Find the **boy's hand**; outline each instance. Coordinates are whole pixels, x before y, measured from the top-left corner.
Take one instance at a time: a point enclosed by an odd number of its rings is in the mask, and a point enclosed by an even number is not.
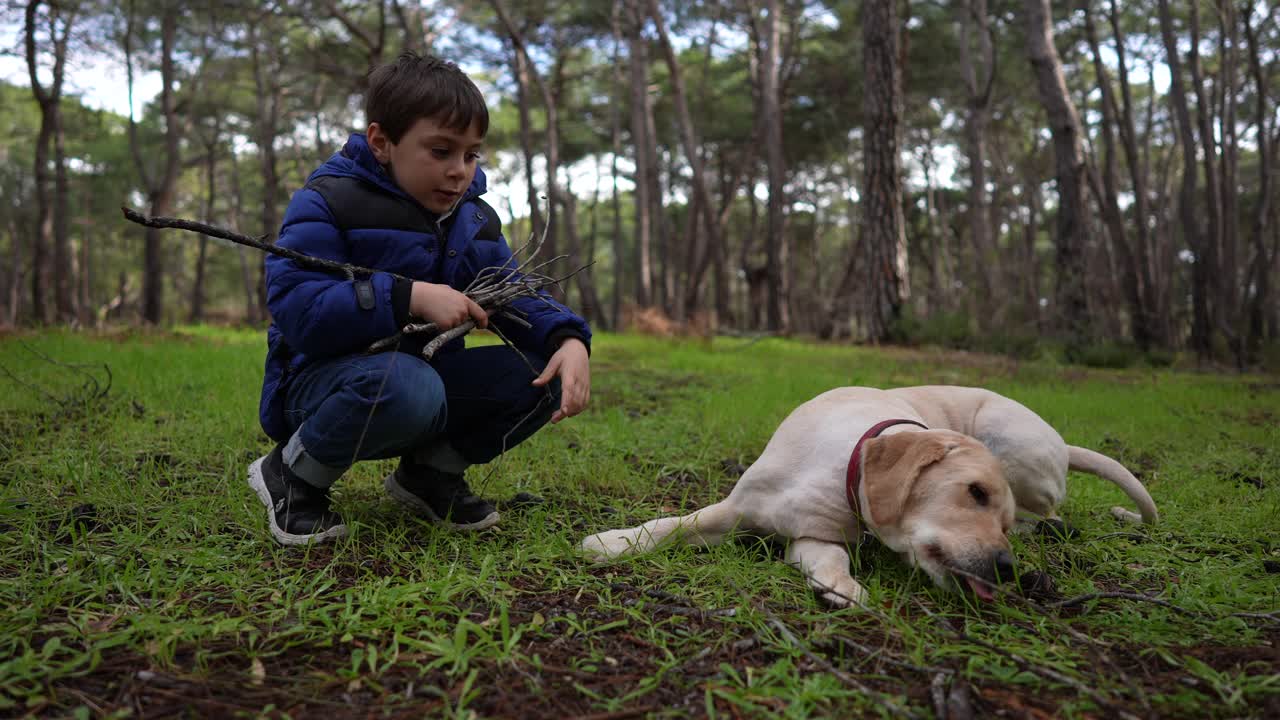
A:
[[[476,327],[487,328],[487,314],[478,304],[461,292],[447,285],[417,281],[412,284],[409,310],[410,314],[435,324],[440,331],[446,331],[460,325],[469,319],[474,320]]]
[[[561,382],[561,407],[555,411],[550,420],[553,424],[578,414],[587,406],[590,394],[590,372],[588,351],[582,341],[576,338],[568,338],[562,342],[559,348],[552,356],[543,372],[531,384],[535,386],[543,386],[559,375]]]

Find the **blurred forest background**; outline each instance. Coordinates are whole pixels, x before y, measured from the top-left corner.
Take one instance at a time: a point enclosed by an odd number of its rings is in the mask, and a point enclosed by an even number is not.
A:
[[[274,236],[289,198],[313,168],[364,127],[360,100],[366,70],[406,49],[434,53],[462,64],[486,93],[494,117],[484,166],[513,247],[549,223],[549,254],[567,253],[561,272],[592,262],[562,290],[598,329],[616,329],[646,312],[701,331],[792,334],[876,342],[921,342],[1029,356],[1049,352],[1094,364],[1165,363],[1184,357],[1244,367],[1280,364],[1280,235],[1275,174],[1280,23],[1271,3],[1246,0],[1073,0],[865,0],[583,0],[555,2],[407,0],[3,1],[0,44],[0,325],[265,322],[261,253],[187,232],[148,230],[123,220],[119,207],[204,221],[250,235]]]

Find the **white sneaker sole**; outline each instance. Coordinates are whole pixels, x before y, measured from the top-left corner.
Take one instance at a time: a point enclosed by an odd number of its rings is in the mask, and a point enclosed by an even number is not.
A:
[[[426,502],[401,486],[395,479],[395,473],[393,472],[384,478],[384,486],[389,495],[395,500],[408,508],[438,524],[444,525],[456,530],[467,531],[476,531],[488,528],[498,523],[501,515],[496,510],[480,520],[473,523],[465,524],[444,520],[435,513]]]
[[[288,546],[295,546],[319,543],[346,536],[348,527],[344,524],[335,526],[321,533],[302,535],[289,533],[279,526],[276,520],[272,502],[262,474],[261,466],[267,456],[263,456],[252,463],[248,470],[248,484],[265,507],[271,534],[278,543]]]

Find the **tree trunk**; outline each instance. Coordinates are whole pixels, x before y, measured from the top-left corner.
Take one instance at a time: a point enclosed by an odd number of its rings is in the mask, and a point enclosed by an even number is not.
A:
[[[77,297],[76,301],[77,315],[77,321],[81,327],[93,327],[92,284],[93,271],[92,262],[92,255],[93,241],[90,224],[86,222],[81,226],[79,256],[79,270],[77,274]],[[91,208],[84,216],[86,220],[94,215]]]
[[[564,233],[567,247],[568,262],[578,271],[574,276],[574,284],[579,292],[578,303],[585,319],[592,323],[599,323],[604,313],[596,289],[593,266],[594,258],[589,254],[584,257],[577,227],[577,199],[571,191],[565,191],[560,188],[557,181],[550,183],[556,199],[564,213],[559,224]],[[552,82],[545,100],[552,106],[547,110],[548,124],[548,136],[546,142],[548,147],[549,173],[553,167],[558,174],[561,139],[559,135],[558,112],[565,85],[566,47],[562,38],[557,32]],[[551,246],[550,252],[555,253],[555,247]],[[549,267],[556,273],[554,265]]]
[[[213,134],[204,144],[205,154],[205,199],[202,215],[205,223],[214,224],[214,211],[217,192],[216,182],[217,144],[220,137],[220,118],[215,116]],[[193,324],[203,322],[204,313],[207,255],[209,236],[201,234],[200,238],[193,285],[191,294],[189,320]]]
[[[734,275],[729,260],[730,250],[727,229],[738,191],[751,175],[750,171],[757,161],[758,144],[754,139],[758,134],[758,124],[753,140],[749,142],[731,176],[724,176],[721,183],[721,204],[715,220],[718,229],[717,240],[709,249],[708,255],[704,257],[704,262],[713,262],[716,321],[731,326],[735,325],[735,315],[731,298],[731,279]],[[705,267],[697,271],[699,275],[705,272]],[[722,162],[725,156],[720,153]]]
[[[925,211],[927,219],[928,237],[931,246],[928,252],[921,253],[920,258],[926,265],[928,281],[925,297],[925,316],[943,313],[946,309],[945,289],[950,287],[950,275],[948,268],[950,251],[946,243],[946,232],[941,225],[937,197],[933,158],[934,146],[932,134],[926,131],[926,141],[921,151],[921,163],[925,184]]]
[[[568,254],[578,266],[589,263],[593,260],[589,257],[578,260],[581,256],[581,243],[578,235],[576,198],[572,193],[566,192],[558,195],[562,205],[563,213],[561,223],[564,228]],[[583,317],[590,323],[596,323],[602,319],[603,312],[592,275],[587,268],[574,274],[574,281],[579,293],[579,305]]]
[[[1158,296],[1157,279],[1152,259],[1149,223],[1150,215],[1147,182],[1147,166],[1140,161],[1137,143],[1128,65],[1126,58],[1126,37],[1123,32],[1116,0],[1111,0],[1109,18],[1114,38],[1117,61],[1117,74],[1121,91],[1121,100],[1119,116],[1119,133],[1134,198],[1133,215],[1135,221],[1129,224],[1135,229],[1133,244],[1133,258],[1141,285],[1141,302],[1146,314],[1142,319],[1143,331],[1152,345],[1164,347],[1169,344],[1169,337],[1157,301]]]
[[[1104,224],[1121,263],[1120,284],[1130,315],[1130,335],[1139,349],[1146,351],[1152,347],[1152,334],[1150,330],[1150,316],[1144,302],[1146,279],[1135,251],[1128,239],[1125,220],[1119,206],[1117,181],[1118,165],[1115,126],[1118,113],[1109,75],[1104,64],[1095,26],[1092,7],[1087,4],[1084,10],[1086,37],[1091,51],[1096,78],[1101,98],[1101,124],[1098,131],[1103,141],[1102,170],[1098,171],[1098,162],[1091,166],[1090,185],[1098,202]]]
[[[45,324],[55,319],[65,321],[74,317],[70,255],[66,221],[67,205],[67,180],[61,116],[61,102],[69,36],[75,19],[74,10],[65,15],[59,3],[49,3],[48,27],[54,60],[50,87],[46,88],[39,79],[36,37],[40,0],[32,0],[26,4],[24,23],[24,50],[31,89],[40,111],[41,122],[35,150],[34,173],[37,215],[36,233],[32,236],[32,297],[34,318]],[[50,171],[49,164],[51,144],[54,156],[54,197],[50,197]]]
[[[864,3],[862,10],[864,98],[864,169],[862,229],[863,244],[868,254],[868,333],[873,342],[887,340],[909,294],[905,224],[902,205],[902,175],[900,149],[902,135],[903,103],[899,57],[900,30],[896,2]]]
[[[532,139],[532,125],[529,98],[529,71],[525,55],[517,50],[513,50],[513,67],[516,80],[516,95],[519,123],[519,137],[522,153],[526,178],[527,198],[530,208],[530,231],[532,236],[541,238],[545,221],[542,215],[542,203],[539,198],[534,173],[534,160],[536,156]]]
[[[137,125],[132,113],[133,91],[133,74],[132,51],[134,17],[130,6],[124,40],[130,113],[129,122],[130,146],[138,172],[147,191],[150,216],[169,215],[177,179],[181,168],[180,143],[184,128],[179,120],[176,108],[175,89],[176,71],[174,59],[174,50],[177,28],[177,14],[182,10],[175,4],[167,3],[163,5],[161,19],[161,109],[165,121],[163,165],[160,175],[153,177],[148,171],[142,157],[142,149],[137,138]],[[162,320],[163,285],[165,281],[160,229],[148,227],[144,235],[143,303],[143,319],[150,324],[159,324]]]
[[[589,224],[583,251],[584,264],[588,265],[586,270],[591,287],[590,293],[583,291],[584,303],[589,296],[595,305],[595,316],[592,322],[601,330],[608,330],[616,327],[609,308],[602,301],[593,271],[599,243],[599,220],[601,200],[602,176],[600,159],[597,155],[595,163],[595,176],[589,212]],[[574,198],[573,193],[565,193],[570,198]]]
[[[1039,177],[1031,177],[1025,185],[1027,192],[1027,220],[1024,231],[1022,253],[1022,275],[1024,279],[1022,295],[1028,309],[1033,331],[1038,332],[1041,326],[1041,308],[1040,267],[1036,249],[1036,241],[1039,234],[1039,222],[1042,215],[1042,201]]]
[[[642,307],[650,305],[653,299],[652,247],[653,225],[651,194],[655,169],[650,166],[651,154],[648,146],[655,141],[650,136],[646,119],[648,106],[648,59],[645,43],[641,34],[643,14],[638,11],[637,0],[625,0],[627,9],[626,36],[628,40],[631,117],[630,121],[635,167],[634,207],[635,211],[635,269],[638,275],[635,287],[635,302]]]
[[[439,31],[435,29],[436,23],[428,23],[425,18],[427,9],[422,2],[402,2],[398,0],[392,0],[393,9],[395,13],[401,30],[403,41],[403,49],[421,54],[430,52],[436,40]]]
[[[721,241],[721,228],[713,208],[698,136],[688,105],[682,72],[669,38],[661,10],[656,0],[648,0],[649,12],[659,35],[659,41],[671,78],[673,97],[683,150],[692,171],[693,207],[697,208],[705,235],[705,243],[708,256]],[[697,252],[698,244],[692,234],[685,239],[692,251],[686,266],[691,271],[685,301],[689,309],[696,309],[700,303],[700,287],[705,266]]]
[[[1247,331],[1244,303],[1248,292],[1248,276],[1242,273],[1239,259],[1239,202],[1237,181],[1239,158],[1239,139],[1237,134],[1239,29],[1235,2],[1217,1],[1217,15],[1220,21],[1219,44],[1220,79],[1218,83],[1221,98],[1218,131],[1222,146],[1219,183],[1222,207],[1220,250],[1221,271],[1218,278],[1219,295],[1216,304],[1220,309],[1219,318],[1238,368],[1242,371],[1247,363],[1245,338]]]
[[[32,234],[32,302],[33,318],[40,323],[50,323],[54,316],[54,306],[50,299],[53,282],[53,261],[48,252],[52,243],[52,210],[48,189],[48,164],[49,148],[52,129],[42,120],[36,147],[34,175],[36,196],[36,232]]]
[[[1155,124],[1155,110],[1160,98],[1155,85],[1155,59],[1147,59],[1148,93],[1140,144],[1141,152],[1135,177],[1141,179],[1144,190],[1135,203],[1135,208],[1144,207],[1136,202],[1149,197],[1149,211],[1143,211],[1154,223],[1147,236],[1147,271],[1151,296],[1148,306],[1153,312],[1153,324],[1162,347],[1172,347],[1179,333],[1175,331],[1171,305],[1174,274],[1174,232],[1169,228],[1168,201],[1172,194],[1170,168],[1174,153],[1172,148],[1166,150],[1158,161],[1159,175],[1152,175],[1153,135]],[[1139,185],[1135,179],[1135,194]]]
[[[618,158],[622,155],[622,134],[621,115],[618,102],[612,102],[610,106],[611,147],[611,198],[613,221],[612,256],[613,274],[613,294],[610,307],[611,327],[621,330],[621,301],[624,293],[623,282],[623,250],[621,202],[619,184]],[[613,43],[613,87],[614,97],[622,98],[623,80],[620,58],[620,49],[622,42],[621,17],[622,4],[621,0],[615,0],[611,14],[611,28]]]
[[[854,199],[856,195],[856,172],[853,159],[853,148],[851,142],[845,161],[844,186],[842,194],[845,199],[845,209],[848,232],[848,252],[843,263],[843,269],[832,293],[826,322],[818,329],[818,336],[823,339],[841,338],[850,335],[853,313],[853,296],[857,288],[856,281],[864,276],[863,262],[866,254],[858,242],[860,224],[858,203]]]
[[[273,32],[260,33],[255,29],[250,35],[252,65],[256,92],[255,142],[259,151],[259,166],[262,188],[260,215],[262,234],[265,242],[274,243],[279,230],[280,222],[278,201],[281,193],[275,140],[280,133],[283,88],[280,81],[282,67]],[[258,264],[257,292],[258,298],[256,306],[264,314],[267,306],[267,291],[265,261]],[[265,316],[258,316],[258,321],[265,322]],[[264,61],[262,56],[264,51],[269,55]]]
[[[17,223],[11,219],[8,230],[11,242],[10,249],[10,262],[6,301],[5,324],[10,327],[17,325],[22,316],[22,298],[24,281],[22,243]]]
[[[995,61],[986,0],[968,0],[960,4],[957,12],[961,15],[960,66],[967,88],[967,115],[964,128],[965,148],[969,168],[968,213],[970,238],[976,257],[973,277],[977,281],[974,314],[980,326],[986,327],[992,310],[993,280],[997,275],[996,239],[993,233],[989,215],[991,208],[987,197],[986,148],[991,93],[995,72]],[[975,66],[972,48],[972,37],[976,32],[980,65]]]
[[[769,190],[766,239],[766,267],[768,287],[767,310],[767,326],[770,331],[786,333],[790,331],[788,278],[785,226],[785,186],[787,173],[781,111],[780,62],[781,28],[779,0],[765,0],[766,12],[761,33],[762,53],[760,68],[761,121],[763,130]]]
[[[547,222],[550,227],[543,250],[553,259],[557,255],[555,239],[556,215],[561,193],[558,184],[560,141],[558,122],[558,101],[552,86],[542,78],[531,60],[522,33],[517,29],[500,0],[490,0],[490,5],[494,9],[516,52],[523,55],[529,78],[540,93],[543,102],[546,121],[545,136],[545,149],[548,199]],[[563,60],[563,50],[557,46],[554,73],[558,77],[561,71]],[[549,269],[549,274],[555,274],[556,270],[553,264]]]
[[[1256,34],[1252,25],[1252,11],[1247,8],[1244,12],[1244,29],[1248,46],[1249,73],[1254,84],[1254,119],[1258,149],[1259,178],[1258,197],[1250,232],[1253,248],[1253,256],[1244,285],[1246,294],[1247,313],[1245,347],[1249,361],[1256,361],[1265,336],[1265,310],[1270,304],[1271,274],[1275,261],[1267,247],[1267,238],[1272,211],[1272,164],[1275,160],[1274,145],[1271,141],[1272,128],[1268,126],[1269,108],[1267,77],[1263,73]]]
[[[1227,308],[1222,301],[1225,269],[1222,265],[1223,221],[1223,194],[1217,169],[1219,151],[1212,120],[1214,114],[1211,102],[1206,93],[1206,80],[1200,66],[1200,53],[1199,2],[1188,3],[1191,49],[1187,57],[1187,66],[1190,73],[1191,86],[1196,102],[1196,120],[1199,131],[1200,155],[1203,165],[1205,177],[1204,207],[1207,220],[1207,231],[1204,237],[1204,246],[1207,269],[1206,283],[1208,323],[1205,329],[1208,334],[1205,340],[1209,353],[1213,351],[1213,330],[1227,330]]]
[[[759,234],[759,205],[754,192],[747,192],[748,208],[748,225],[740,251],[739,266],[744,276],[746,291],[743,298],[745,304],[742,315],[747,320],[749,329],[765,329],[767,325],[767,266],[753,264],[751,257],[755,239]],[[748,187],[755,187],[756,181],[753,173]]]
[[[1159,16],[1161,32],[1171,76],[1170,92],[1183,160],[1181,185],[1179,193],[1179,212],[1187,244],[1194,254],[1192,273],[1192,319],[1191,345],[1201,358],[1207,358],[1211,351],[1209,300],[1211,269],[1213,265],[1212,254],[1197,215],[1197,171],[1196,162],[1197,146],[1190,117],[1181,60],[1167,0],[1159,0]]]
[[[1056,306],[1054,316],[1055,326],[1070,346],[1080,346],[1090,339],[1087,295],[1085,289],[1087,274],[1086,244],[1088,225],[1084,199],[1085,169],[1080,120],[1067,89],[1061,62],[1053,41],[1049,0],[1025,0],[1026,28],[1029,59],[1036,78],[1040,100],[1046,112],[1054,144],[1055,174],[1059,199],[1056,232]]]
[[[74,256],[69,237],[69,183],[66,159],[64,123],[59,100],[54,107],[53,120],[54,174],[53,232],[55,293],[56,316],[60,322],[69,322],[77,318],[77,306],[75,299],[76,275],[73,262]],[[65,54],[65,42],[59,44],[61,54]]]
[[[653,238],[652,247],[656,255],[652,260],[654,271],[654,291],[653,304],[670,314],[671,287],[668,272],[668,263],[671,256],[671,239],[670,220],[665,208],[665,188],[670,186],[670,182],[664,183],[663,172],[672,173],[675,169],[669,164],[664,165],[654,111],[655,97],[653,93],[646,93],[646,102],[644,113],[648,143],[646,150],[649,155],[650,178],[649,203]]]
[[[269,314],[265,306],[258,306],[258,295],[247,255],[247,249],[241,245],[236,246],[242,286],[245,295],[246,309],[246,317],[261,322],[265,322],[265,318]],[[229,155],[230,171],[229,177],[232,187],[232,196],[234,200],[234,207],[232,213],[235,225],[244,225],[245,220],[244,203],[244,192],[241,184],[237,158],[235,152]]]

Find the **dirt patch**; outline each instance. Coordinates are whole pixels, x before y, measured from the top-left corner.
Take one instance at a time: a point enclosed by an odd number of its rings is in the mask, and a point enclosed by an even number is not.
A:
[[[660,499],[662,511],[668,513],[691,511],[698,509],[721,499],[721,495],[713,484],[691,471],[678,471],[658,478],[655,496]]]
[[[1116,438],[1108,436],[1104,438],[1097,448],[1098,451],[1115,459],[1132,472],[1134,476],[1146,483],[1160,467],[1160,458],[1150,450],[1132,448]]]
[[[749,467],[750,463],[745,464],[739,459],[731,458],[727,458],[720,461],[721,468],[727,478],[736,478],[740,477],[746,472]]]
[[[790,653],[771,632],[761,635],[733,619],[737,608],[700,608],[674,588],[687,587],[687,580],[667,577],[661,587],[640,576],[584,588],[550,591],[532,578],[517,578],[507,610],[511,625],[526,628],[512,655],[504,659],[449,659],[405,645],[393,656],[382,646],[376,672],[352,657],[369,657],[370,644],[363,638],[304,644],[265,632],[252,657],[231,640],[179,648],[170,660],[160,661],[134,650],[119,648],[106,652],[99,664],[77,677],[58,680],[46,692],[47,704],[30,709],[35,716],[62,716],[83,703],[102,713],[128,711],[141,717],[258,715],[267,705],[295,717],[315,715],[402,717],[434,716],[465,707],[480,717],[560,718],[573,717],[707,716],[707,698],[719,713],[738,717],[742,709],[725,698],[747,693],[739,681]],[[871,619],[828,619],[811,612],[776,609],[783,622],[814,655],[792,659],[801,676],[827,673],[831,668],[888,697],[903,697],[921,715],[943,708],[953,717],[1058,717],[1064,704],[1081,700],[1074,689],[1043,681],[1034,686],[972,675],[963,655],[947,654],[943,660],[913,660],[900,639]],[[1266,676],[1280,671],[1280,631],[1272,631],[1254,645],[1235,647],[1208,644],[1154,648],[1115,643],[1110,662],[1091,671],[1098,673],[1097,689],[1111,688],[1109,697],[1147,717],[1194,717],[1221,698],[1212,684],[1187,668],[1190,658],[1225,676]],[[1254,695],[1252,705],[1237,704],[1221,711],[1234,716],[1275,716],[1280,698]],[[476,623],[491,623],[497,607],[480,598],[461,614]],[[749,700],[767,712],[785,712],[784,699],[753,695]],[[1200,701],[1158,705],[1151,698],[1190,691]],[[823,705],[824,715],[852,712],[852,704]],[[655,624],[666,632],[658,645],[649,631]],[[629,615],[641,612],[647,624],[637,626]],[[1144,710],[1137,702],[1143,697],[1153,704]]]
[[[666,372],[619,363],[607,363],[594,368],[601,380],[593,384],[591,402],[595,411],[618,407],[630,417],[637,418],[654,414],[674,401],[689,394],[710,391],[716,384],[707,376],[689,373]]]
[[[1250,487],[1260,490],[1265,489],[1268,484],[1261,476],[1247,473],[1236,470],[1219,476],[1222,481],[1238,485]]]

